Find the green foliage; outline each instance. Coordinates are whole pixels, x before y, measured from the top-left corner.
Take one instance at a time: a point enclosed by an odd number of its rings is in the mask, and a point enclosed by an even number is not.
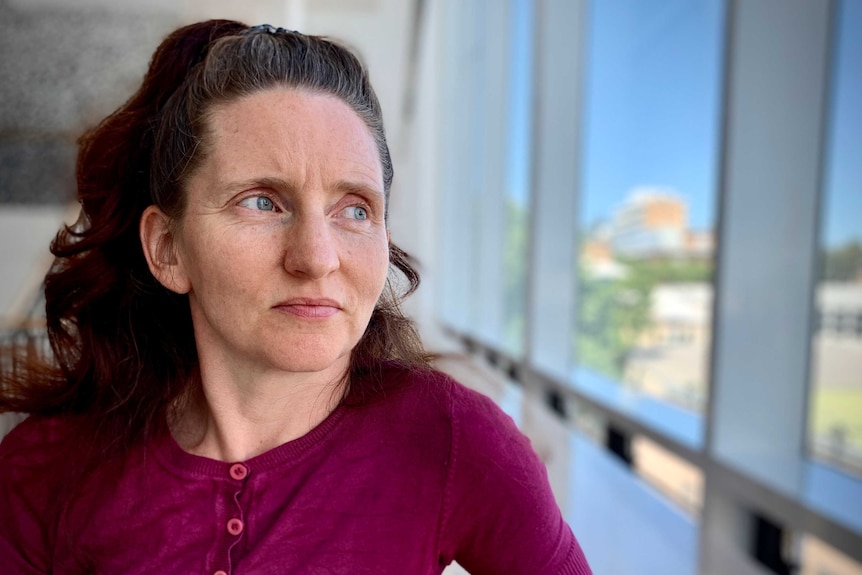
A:
[[[629,269],[628,281],[649,286],[649,290],[659,284],[668,284],[702,282],[710,282],[712,277],[712,261],[694,260],[681,260],[659,259],[657,260],[624,260],[620,261]]]
[[[857,474],[862,473],[862,417],[862,388],[831,387],[828,382],[822,382],[813,390],[810,426],[810,431],[813,435],[815,455],[837,464]]]
[[[634,342],[629,327],[637,322],[638,306],[633,297],[626,298],[623,289],[622,282],[590,279],[582,268],[580,276],[578,327],[576,341],[578,362],[618,380],[621,378],[627,352]]]
[[[821,276],[824,281],[847,282],[858,281],[862,275],[862,245],[857,241],[852,241],[838,248],[824,252],[821,259],[822,265]]]
[[[505,282],[504,289],[504,340],[510,349],[520,350],[523,340],[526,291],[526,266],[528,239],[528,209],[507,196],[505,208],[505,237],[503,265]]]
[[[838,429],[843,430],[847,437],[848,442],[862,452],[862,388],[832,387],[826,383],[821,383],[814,390],[812,397],[811,427],[814,434],[824,436],[828,435]]]
[[[650,309],[652,292],[658,284],[709,282],[712,278],[711,262],[706,261],[658,260],[624,260],[620,262],[627,267],[626,278],[617,280],[593,278],[581,264],[578,297],[579,303],[578,326],[575,344],[579,363],[617,380],[621,381],[628,356],[635,346],[640,336],[650,325]]]

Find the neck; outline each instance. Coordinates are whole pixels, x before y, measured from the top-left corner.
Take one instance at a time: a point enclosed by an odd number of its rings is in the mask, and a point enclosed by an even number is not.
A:
[[[173,435],[180,446],[188,452],[222,461],[244,461],[304,435],[324,420],[338,406],[346,387],[347,362],[323,373],[301,373],[279,372],[259,373],[239,378],[228,370],[218,370],[201,363],[201,392],[186,405],[172,429]]]

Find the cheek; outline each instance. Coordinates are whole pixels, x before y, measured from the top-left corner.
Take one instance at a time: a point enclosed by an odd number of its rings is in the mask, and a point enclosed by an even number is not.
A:
[[[390,268],[388,242],[383,244],[383,245],[376,254],[374,269],[376,270],[377,284],[377,291],[378,295],[382,290],[386,282]]]
[[[250,290],[258,269],[263,267],[260,257],[265,253],[264,242],[250,243],[240,236],[228,237],[223,234],[207,236],[202,234],[201,239],[185,251],[185,255],[193,290],[209,293],[212,297],[227,291],[235,292],[240,297]]]
[[[350,246],[348,256],[352,264],[356,280],[359,285],[356,286],[366,298],[376,302],[385,285],[389,267],[388,244],[375,243],[362,249],[362,246]]]

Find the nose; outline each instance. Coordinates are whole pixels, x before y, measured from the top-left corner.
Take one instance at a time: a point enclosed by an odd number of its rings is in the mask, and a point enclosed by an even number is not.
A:
[[[340,264],[340,256],[336,237],[325,216],[307,216],[298,219],[290,225],[286,243],[286,251],[284,261],[285,270],[292,275],[309,279],[321,279],[339,268]]]

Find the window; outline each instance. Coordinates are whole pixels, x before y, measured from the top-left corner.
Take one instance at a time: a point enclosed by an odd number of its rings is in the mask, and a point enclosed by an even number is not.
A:
[[[859,75],[847,66],[862,59],[847,30],[862,30],[859,2],[728,2],[724,0],[543,0],[446,2],[467,21],[482,15],[487,25],[465,39],[455,24],[445,29],[448,40],[482,44],[459,61],[461,77],[445,93],[454,95],[456,138],[446,142],[446,155],[464,169],[444,191],[465,209],[443,266],[462,260],[462,275],[442,274],[443,289],[471,282],[460,324],[443,307],[441,315],[468,352],[521,382],[524,429],[535,435],[564,512],[598,573],[754,573],[768,568],[778,573],[799,562],[823,575],[838,564],[813,563],[799,534],[818,539],[856,563],[862,560],[862,484],[849,463],[862,415],[851,395],[861,387],[858,344],[862,330],[862,308],[854,294],[862,276],[854,259],[862,249],[862,142],[861,108],[846,104],[862,101]],[[534,11],[535,69],[517,56],[525,3]],[[852,378],[826,384],[817,377],[837,370]],[[823,450],[821,429],[836,427],[830,451]],[[799,447],[806,442],[806,423],[813,459]],[[508,254],[527,253],[525,268]],[[527,248],[522,250],[514,232],[523,230]],[[497,43],[499,31],[506,30],[514,38]]]
[[[645,437],[636,436],[632,440],[631,448],[633,461],[633,467],[637,474],[654,487],[668,500],[692,517],[699,518],[703,503],[703,474],[700,469]]]
[[[449,277],[459,277],[461,286],[444,286],[441,305],[446,323],[512,356],[520,357],[524,349],[532,118],[533,0],[511,0],[506,4],[477,0],[456,12],[454,25],[464,31],[453,39],[449,60],[458,77],[449,89],[454,117],[449,127],[453,147],[447,147],[445,173],[450,180],[443,200],[448,228],[442,240]]]
[[[578,367],[633,390],[693,412],[702,412],[707,392],[713,289],[713,265],[722,55],[723,3],[717,0],[703,2],[669,1],[659,4],[636,0],[591,2],[587,45],[584,150],[577,264],[579,278],[574,353]]]
[[[505,217],[503,267],[503,280],[505,284],[503,296],[503,347],[515,355],[522,354],[525,334],[525,318],[530,180],[532,114],[533,0],[511,0],[509,57],[510,67],[508,82],[508,124],[504,202],[505,206]]]
[[[821,213],[821,241],[819,279],[816,295],[816,312],[821,321],[816,325],[812,340],[812,392],[810,404],[809,433],[810,451],[816,459],[838,466],[854,474],[862,475],[862,192],[862,70],[857,66],[862,57],[862,3],[850,1],[838,3],[833,50],[831,100],[825,158]]]

